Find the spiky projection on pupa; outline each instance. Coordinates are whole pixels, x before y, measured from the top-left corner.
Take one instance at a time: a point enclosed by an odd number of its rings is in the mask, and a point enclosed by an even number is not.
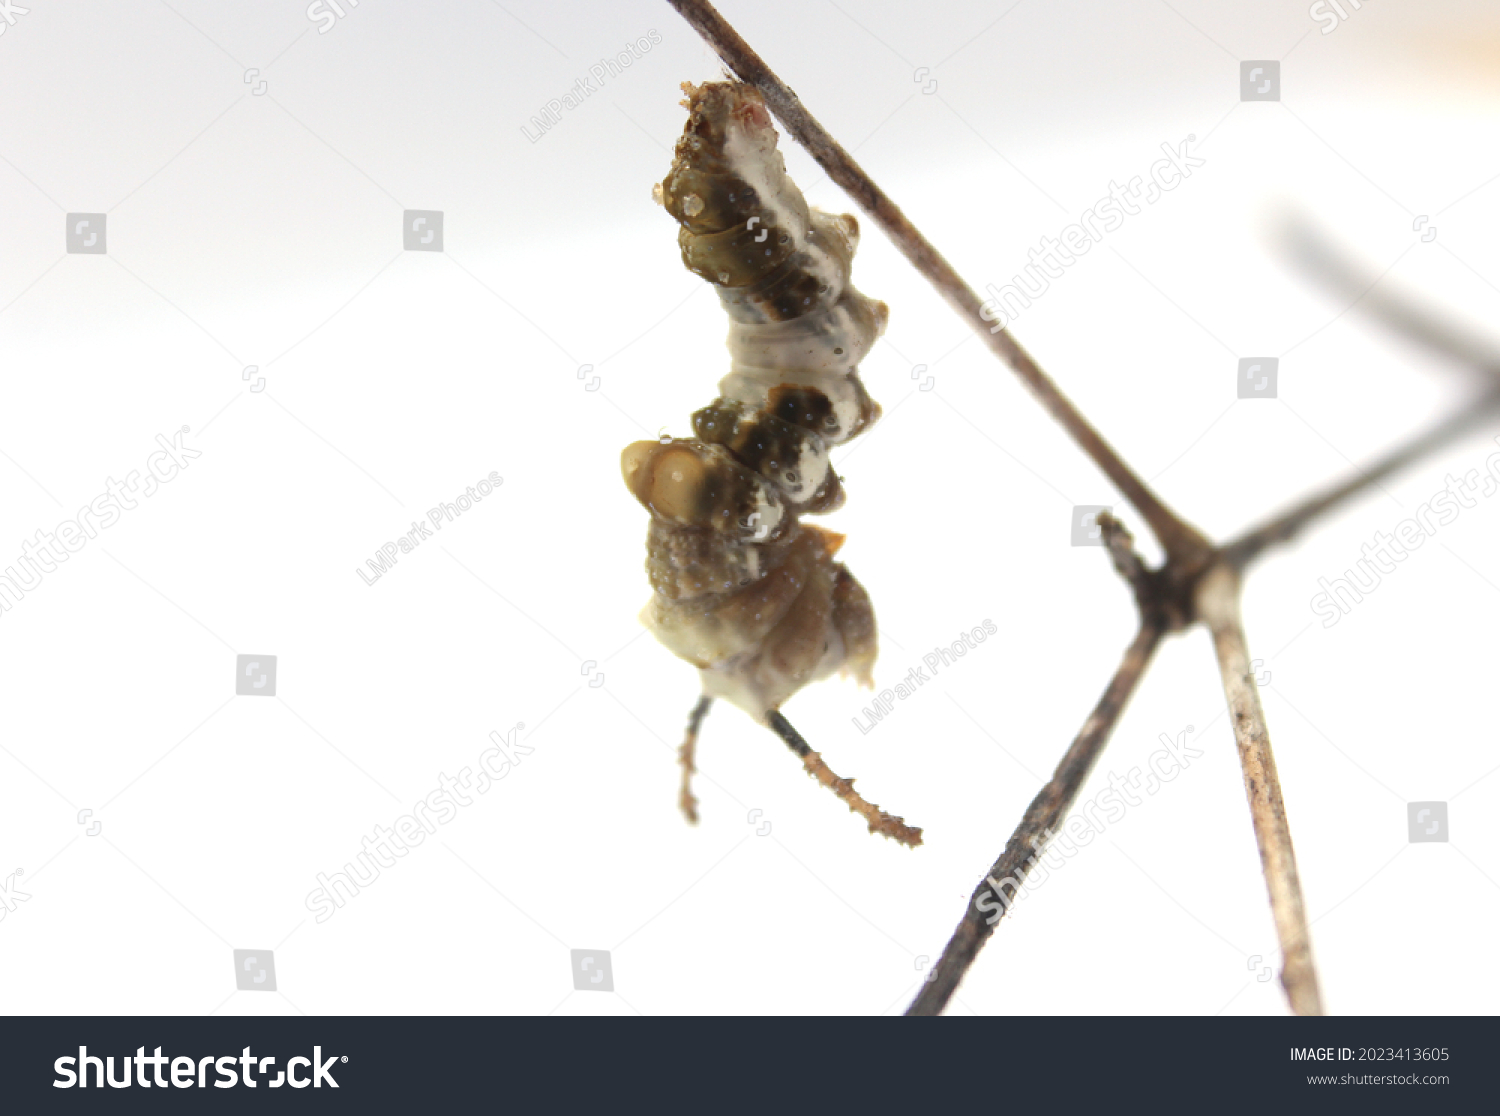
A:
[[[863,296],[848,283],[859,231],[855,218],[812,211],[785,170],[770,117],[753,87],[727,82],[684,86],[690,116],[667,177],[656,189],[657,198],[680,224],[679,240],[685,265],[713,285],[729,318],[730,371],[719,383],[719,398],[692,416],[694,438],[636,442],[621,454],[624,482],[650,513],[647,569],[654,593],[641,618],[664,645],[700,670],[705,695],[726,698],[760,721],[808,683],[840,671],[869,686],[878,643],[870,598],[844,565],[833,560],[844,537],[800,521],[800,516],[830,512],[843,504],[844,490],[830,463],[829,450],[867,430],[881,415],[856,372],[888,320],[886,304]]]

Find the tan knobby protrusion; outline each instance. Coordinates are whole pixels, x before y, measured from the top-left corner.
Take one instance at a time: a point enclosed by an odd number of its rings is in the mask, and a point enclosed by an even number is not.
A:
[[[870,832],[878,833],[913,848],[922,845],[922,829],[904,824],[904,819],[888,814],[864,799],[854,789],[854,779],[839,778],[827,765],[817,751],[808,751],[802,758],[806,770],[820,783],[831,790],[848,805],[851,811],[861,815],[868,823]]]

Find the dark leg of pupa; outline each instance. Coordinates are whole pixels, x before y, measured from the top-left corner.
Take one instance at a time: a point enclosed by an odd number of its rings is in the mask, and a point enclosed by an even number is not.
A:
[[[804,763],[804,768],[818,782],[832,791],[854,812],[864,819],[870,831],[895,840],[901,844],[914,848],[922,844],[922,828],[907,825],[901,817],[891,815],[863,798],[854,788],[854,779],[838,777],[828,766],[819,753],[813,751],[806,741],[778,710],[771,710],[765,715],[768,725]]]
[[[712,696],[704,695],[698,701],[690,714],[684,740],[679,749],[679,758],[682,768],[679,802],[679,806],[689,824],[698,824],[697,798],[692,793],[691,787],[692,777],[696,770],[695,763],[696,748],[700,727],[713,702]]]

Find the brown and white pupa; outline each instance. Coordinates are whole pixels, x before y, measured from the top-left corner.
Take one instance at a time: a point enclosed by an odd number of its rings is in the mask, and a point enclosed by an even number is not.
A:
[[[811,210],[785,170],[770,117],[757,90],[735,81],[684,86],[689,118],[667,177],[653,193],[677,222],[684,265],[713,285],[729,318],[730,371],[719,383],[719,398],[692,416],[693,437],[636,442],[622,451],[622,476],[633,495],[650,511],[647,570],[654,594],[640,616],[661,643],[699,669],[703,693],[683,748],[683,810],[696,821],[695,803],[688,786],[698,723],[712,698],[725,698],[763,724],[801,687],[839,671],[870,687],[877,650],[876,618],[867,592],[836,557],[844,536],[801,522],[801,516],[832,512],[844,503],[842,483],[830,464],[829,450],[866,431],[882,413],[859,379],[858,366],[885,328],[888,308],[849,285],[859,230],[855,218]],[[871,829],[910,845],[920,844],[921,832],[864,801],[799,739],[795,747],[810,772],[868,820]]]
[[[684,86],[690,117],[658,197],[678,224],[684,265],[713,284],[729,317],[730,373],[719,382],[720,397],[692,417],[694,438],[636,442],[622,453],[623,479],[651,513],[647,568],[654,593],[641,618],[665,646],[700,669],[705,694],[730,700],[760,722],[806,684],[841,670],[869,686],[877,648],[874,612],[865,590],[835,557],[844,537],[798,520],[839,508],[845,496],[828,451],[867,430],[881,414],[858,377],[857,366],[886,326],[887,306],[861,294],[848,283],[859,230],[855,218],[812,211],[785,170],[770,117],[753,87],[727,82]]]

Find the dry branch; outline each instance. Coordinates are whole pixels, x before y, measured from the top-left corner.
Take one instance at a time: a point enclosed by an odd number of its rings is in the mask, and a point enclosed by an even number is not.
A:
[[[1015,889],[1005,896],[1003,888],[1008,879],[1023,883],[1046,831],[1055,830],[1076,799],[1165,633],[1159,625],[1147,622],[1142,625],[1110,683],[1045,786],[1037,794],[986,877],[975,890],[968,906],[929,979],[907,1011],[907,1015],[935,1015],[941,1012],[999,922]]]
[[[1320,233],[1299,219],[1284,223],[1277,236],[1282,249],[1293,264],[1338,297],[1351,300],[1351,307],[1409,339],[1492,380],[1500,377],[1500,354],[1493,340],[1478,336],[1434,309],[1416,304],[1409,296],[1378,287],[1378,280]]]
[[[1299,1014],[1322,1014],[1321,997],[1313,964],[1310,939],[1290,831],[1272,749],[1240,615],[1238,575],[1225,565],[1218,565],[1203,579],[1198,592],[1199,612],[1213,638],[1242,767],[1250,809],[1283,958],[1282,982],[1293,1010]]]
[[[1223,559],[1235,571],[1240,571],[1272,545],[1289,540],[1310,522],[1420,458],[1450,443],[1467,431],[1500,413],[1500,390],[1492,390],[1463,407],[1438,425],[1387,454],[1372,466],[1324,492],[1302,501],[1222,548]]]

